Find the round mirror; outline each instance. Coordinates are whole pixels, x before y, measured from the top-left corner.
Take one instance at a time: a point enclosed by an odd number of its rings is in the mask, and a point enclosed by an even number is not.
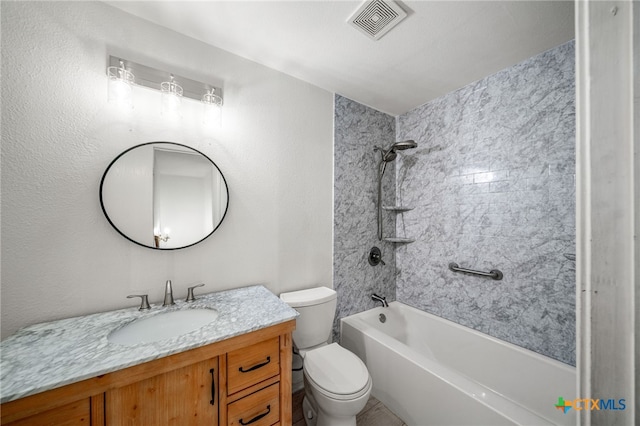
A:
[[[217,229],[224,218],[228,208],[228,189],[225,178],[214,162],[201,152],[181,144],[166,142],[153,142],[135,146],[125,151],[113,160],[104,173],[100,187],[100,200],[103,211],[110,224],[124,237],[137,244],[154,249],[167,250],[189,247],[207,238]]]

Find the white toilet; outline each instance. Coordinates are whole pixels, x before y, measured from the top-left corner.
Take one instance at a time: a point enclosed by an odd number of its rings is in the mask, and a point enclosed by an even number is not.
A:
[[[336,343],[328,344],[337,304],[337,296],[335,291],[324,286],[310,289],[280,294],[280,298],[300,313],[293,336],[294,345],[303,358],[303,366],[305,397],[303,401],[306,426],[356,426],[356,416],[364,407],[371,393],[372,381],[365,364],[354,354]]]

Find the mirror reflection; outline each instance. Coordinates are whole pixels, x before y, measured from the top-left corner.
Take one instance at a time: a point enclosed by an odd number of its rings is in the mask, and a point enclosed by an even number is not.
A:
[[[223,175],[213,161],[198,151],[184,145],[168,142],[154,142],[136,146],[122,153],[109,165],[102,179],[100,191],[101,206],[108,220],[120,234],[133,242],[146,247],[158,249],[174,249],[188,247],[201,241],[213,233],[224,219],[228,206],[228,188]]]

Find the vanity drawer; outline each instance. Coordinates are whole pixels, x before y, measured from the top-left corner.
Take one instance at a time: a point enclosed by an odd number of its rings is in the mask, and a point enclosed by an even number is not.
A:
[[[227,373],[228,393],[229,395],[274,376],[278,375],[280,371],[279,348],[279,336],[229,353],[227,355]]]
[[[228,426],[241,426],[245,425],[260,426],[268,426],[278,422],[280,409],[279,403],[280,399],[279,392],[279,383],[276,383],[247,396],[232,403],[227,406],[228,414]]]

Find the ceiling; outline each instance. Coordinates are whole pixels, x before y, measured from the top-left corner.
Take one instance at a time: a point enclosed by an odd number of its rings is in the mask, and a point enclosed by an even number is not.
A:
[[[360,1],[107,1],[112,6],[165,27],[272,68],[390,114],[398,115],[445,94],[574,38],[574,14],[572,1],[397,1],[408,17],[376,42],[347,24],[347,19],[362,5]]]

